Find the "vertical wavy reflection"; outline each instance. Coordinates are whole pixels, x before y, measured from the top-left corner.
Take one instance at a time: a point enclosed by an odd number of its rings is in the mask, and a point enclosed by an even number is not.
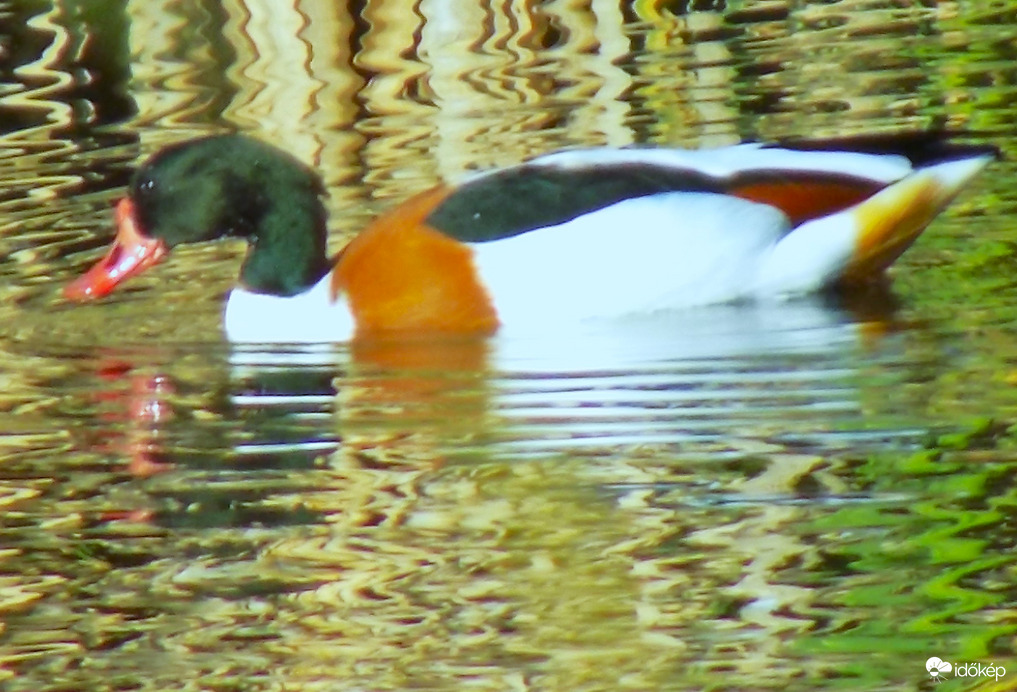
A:
[[[766,316],[719,312],[675,333],[619,345],[610,335],[517,344],[498,341],[408,348],[388,344],[238,355],[219,336],[221,296],[236,275],[237,248],[215,244],[185,252],[103,303],[71,308],[59,290],[110,237],[109,208],[139,157],[167,142],[234,127],[280,144],[321,169],[329,189],[336,246],[380,208],[437,182],[555,148],[597,144],[698,143],[946,125],[978,130],[1013,153],[1014,14],[999,4],[869,2],[456,2],[375,0],[353,3],[179,0],[91,1],[4,4],[0,182],[0,686],[19,692],[53,689],[712,689],[907,689],[921,684],[928,655],[998,662],[1013,656],[1014,357],[1014,166],[1006,161],[970,189],[902,262],[894,286],[897,306],[867,295],[861,307],[785,306]]]

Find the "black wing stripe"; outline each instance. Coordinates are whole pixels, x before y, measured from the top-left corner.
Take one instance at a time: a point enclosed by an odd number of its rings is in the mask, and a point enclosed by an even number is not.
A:
[[[463,185],[433,210],[425,220],[428,225],[462,242],[481,243],[512,237],[536,229],[557,225],[625,200],[668,192],[703,192],[732,194],[750,200],[772,204],[784,210],[794,223],[842,208],[859,201],[883,186],[869,181],[833,173],[809,171],[751,171],[726,179],[714,178],[699,171],[642,163],[627,163],[607,166],[562,169],[550,166],[520,166],[483,176]],[[799,192],[817,204],[801,205]]]

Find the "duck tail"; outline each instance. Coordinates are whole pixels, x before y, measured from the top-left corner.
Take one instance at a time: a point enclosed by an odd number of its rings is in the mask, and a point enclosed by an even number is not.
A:
[[[824,285],[866,283],[878,277],[912,244],[938,213],[951,202],[966,184],[997,156],[994,149],[972,148],[963,153],[953,152],[953,157],[924,165],[861,201],[838,212],[810,220],[795,228],[775,246],[760,275],[760,289],[765,292],[792,293],[816,289]]]
[[[868,281],[882,273],[911,245],[939,212],[954,199],[961,189],[994,158],[988,154],[981,154],[976,156],[945,161],[922,168],[857,205],[850,213],[855,222],[856,232],[853,250],[848,261],[836,278],[843,283],[856,283]]]

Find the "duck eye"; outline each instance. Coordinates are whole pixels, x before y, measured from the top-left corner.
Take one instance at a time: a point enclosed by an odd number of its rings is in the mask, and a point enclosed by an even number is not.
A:
[[[153,191],[155,187],[155,182],[152,178],[147,178],[142,180],[138,182],[137,188],[138,192],[145,194],[149,193]]]

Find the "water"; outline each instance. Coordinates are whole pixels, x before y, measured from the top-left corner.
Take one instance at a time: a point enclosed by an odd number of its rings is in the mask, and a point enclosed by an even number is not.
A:
[[[1017,347],[1014,281],[1014,12],[1001,3],[695,3],[359,3],[354,14],[333,3],[47,1],[0,3],[3,120],[0,124],[0,677],[10,690],[745,689],[932,689],[926,659],[1003,664],[1017,676],[1013,598]],[[222,297],[234,278],[242,249],[228,243],[188,249],[97,305],[67,305],[59,289],[95,259],[110,237],[110,208],[138,158],[171,141],[234,127],[280,144],[320,169],[329,188],[335,249],[380,210],[436,182],[564,146],[639,143],[697,145],[937,126],[968,131],[1010,154],[973,185],[900,262],[889,290],[773,306],[717,308],[575,337],[357,344],[311,349],[230,349],[219,333]],[[990,683],[946,674],[954,690]]]

